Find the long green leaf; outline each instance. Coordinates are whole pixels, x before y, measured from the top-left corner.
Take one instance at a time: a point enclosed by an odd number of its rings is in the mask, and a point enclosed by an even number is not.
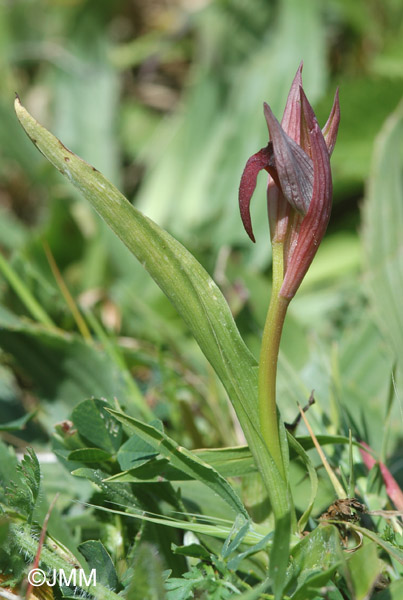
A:
[[[32,295],[30,291],[23,281],[11,266],[5,259],[1,253],[0,256],[0,270],[5,278],[7,279],[10,285],[31,314],[38,322],[47,327],[53,328],[54,324],[42,307]]]
[[[126,199],[101,173],[67,149],[60,141],[33,119],[17,99],[15,105],[18,118],[32,141],[50,162],[80,190],[116,234],[149,272],[183,317],[203,351],[223,382],[234,404],[243,405],[236,410],[247,411],[252,422],[257,426],[255,358],[250,353],[239,334],[226,301],[217,286],[200,264],[179,242],[132,206]]]
[[[223,477],[241,477],[258,471],[251,452],[247,446],[238,446],[219,449],[202,449],[192,450],[192,454],[211,466]],[[165,478],[171,481],[177,481],[188,479],[184,474],[170,466],[165,459],[148,457],[146,464],[133,467],[109,477],[107,481],[121,481],[158,480],[158,474],[162,473]],[[305,451],[315,447],[309,435],[293,438],[295,444],[289,439],[291,460],[300,456],[308,469],[314,467]],[[328,444],[348,444],[348,438],[344,436],[318,435],[317,439],[321,446]],[[316,486],[314,482],[316,471],[310,473],[311,485]],[[353,446],[362,447],[359,443],[354,441]],[[310,466],[309,468],[306,459],[308,459]],[[300,447],[304,453],[302,456]]]
[[[260,434],[257,407],[257,375],[256,362],[240,336],[226,301],[217,286],[199,263],[180,243],[133,207],[127,200],[101,173],[67,149],[60,141],[38,123],[16,99],[15,109],[21,124],[32,141],[50,162],[75,185],[110,227],[148,271],[172,302],[187,324],[199,345],[221,380],[235,409],[250,448],[269,493],[277,524],[281,524],[281,544],[278,536],[280,551],[275,551],[275,542],[271,564],[280,580],[286,569],[285,554],[288,550],[291,522],[291,504],[288,485],[279,472]]]
[[[212,467],[203,461],[191,452],[180,446],[165,434],[154,427],[115,410],[107,409],[114,417],[158,451],[164,456],[169,459],[171,465],[180,470],[194,479],[202,482],[223,498],[234,510],[237,513],[241,513],[249,522],[249,516],[241,501],[233,489],[225,479]]]

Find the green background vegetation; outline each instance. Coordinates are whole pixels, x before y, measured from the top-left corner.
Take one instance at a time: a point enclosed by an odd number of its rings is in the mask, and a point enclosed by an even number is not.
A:
[[[400,305],[403,294],[403,204],[402,169],[403,9],[399,0],[326,0],[175,0],[16,0],[0,4],[0,245],[4,259],[0,263],[0,436],[19,453],[28,445],[47,458],[56,424],[71,418],[73,408],[88,397],[116,399],[135,417],[163,420],[167,434],[189,449],[243,444],[243,438],[220,383],[175,310],[146,273],[76,192],[33,147],[13,114],[14,91],[32,114],[77,154],[101,171],[142,211],[180,240],[212,275],[226,297],[248,347],[257,356],[270,293],[270,250],[265,201],[265,177],[261,174],[251,207],[257,244],[252,246],[241,225],[237,203],[237,188],[246,158],[268,142],[262,107],[266,100],[279,118],[299,60],[304,60],[303,84],[322,124],[326,121],[336,86],[340,87],[341,123],[333,158],[334,206],[328,233],[301,288],[290,308],[281,348],[277,401],[285,422],[296,418],[296,401],[305,404],[313,388],[317,404],[307,413],[317,435],[348,435],[348,430],[374,448],[403,487],[402,415],[403,411],[403,315]],[[56,490],[62,492],[56,510],[67,514],[62,524],[53,518],[53,534],[73,552],[81,542],[99,537],[110,552],[122,523],[72,506],[72,499],[89,500],[91,491],[84,479],[73,478],[56,463],[41,461],[43,497],[36,518],[39,522]],[[229,516],[213,495],[185,481],[180,487],[190,506],[214,517]],[[238,491],[257,523],[266,519],[265,499],[258,478],[244,476]],[[149,539],[159,547],[163,564],[179,576],[184,571],[184,558],[171,552],[168,539],[155,529]],[[48,246],[68,288],[85,316],[86,326],[80,326],[60,290],[46,254]],[[376,475],[368,480],[362,464],[356,468],[373,509],[387,506],[387,497]],[[325,475],[319,470],[320,482],[313,515],[318,516],[335,498]],[[310,490],[302,469],[293,465],[297,508],[303,510]],[[141,499],[151,512],[167,512],[171,489],[161,503],[154,498]],[[128,468],[123,456],[144,455],[144,448],[120,448],[118,471]],[[332,465],[344,465],[340,445],[328,450]],[[97,437],[92,443],[108,454],[118,450]],[[127,539],[113,557],[116,565],[126,556]],[[2,464],[13,460],[2,445]],[[139,526],[126,530],[134,537]],[[98,453],[95,462],[108,459]]]

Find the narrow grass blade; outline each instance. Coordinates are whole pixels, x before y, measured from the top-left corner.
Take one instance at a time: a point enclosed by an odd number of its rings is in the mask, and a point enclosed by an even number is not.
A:
[[[48,315],[32,295],[30,291],[14,270],[12,268],[0,252],[0,270],[8,282],[32,316],[38,323],[48,327],[56,327]]]
[[[312,510],[318,489],[318,477],[314,466],[308,455],[303,448],[293,436],[289,433],[288,437],[288,441],[291,449],[301,458],[307,469],[311,485],[311,493],[307,507],[298,522],[298,528],[300,532],[303,532]]]
[[[49,264],[60,291],[64,298],[66,303],[67,304],[79,330],[84,339],[88,342],[92,341],[91,335],[86,323],[81,314],[76,303],[69,290],[63,278],[48,244],[44,241],[44,250]]]
[[[232,527],[232,523],[224,524],[219,521],[215,523],[213,518],[211,524],[200,522],[183,520],[176,518],[172,518],[165,516],[151,516],[143,511],[137,513],[124,511],[122,510],[90,504],[85,505],[94,509],[114,514],[120,515],[127,518],[132,518],[183,530],[187,531],[191,531],[195,533],[208,535],[216,538],[226,540],[231,531]],[[244,544],[253,546],[263,539],[265,536],[255,530],[251,529],[243,538]]]
[[[308,421],[306,416],[299,405],[300,412],[306,426],[310,434],[327,473],[336,493],[339,499],[342,499],[347,497],[346,493],[330,466],[324,453]]]

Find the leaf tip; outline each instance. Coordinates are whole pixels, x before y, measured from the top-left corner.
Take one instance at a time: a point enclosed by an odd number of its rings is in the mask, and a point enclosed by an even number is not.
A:
[[[22,105],[20,97],[16,91],[15,93],[14,108],[17,116],[20,121],[20,116],[22,112],[24,109],[23,105]]]

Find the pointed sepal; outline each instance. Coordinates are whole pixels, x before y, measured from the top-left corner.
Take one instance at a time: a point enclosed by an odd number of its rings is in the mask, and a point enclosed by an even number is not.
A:
[[[329,152],[329,156],[331,156],[336,142],[340,119],[339,89],[337,88],[334,99],[333,105],[328,119],[325,125],[322,130],[323,135]]]
[[[330,216],[332,196],[332,184],[329,154],[325,139],[319,126],[312,108],[301,87],[302,124],[301,128],[306,130],[312,155],[313,171],[313,188],[312,197],[308,212],[300,225],[296,245],[287,263],[287,267],[280,294],[285,297],[290,298],[294,296],[304,277],[315,255],[326,230]]]
[[[275,165],[282,192],[293,208],[301,214],[305,215],[308,211],[312,195],[313,179],[313,168],[312,161],[304,151],[284,130],[273,114],[269,106],[265,102],[264,107],[264,112],[273,146]]]

